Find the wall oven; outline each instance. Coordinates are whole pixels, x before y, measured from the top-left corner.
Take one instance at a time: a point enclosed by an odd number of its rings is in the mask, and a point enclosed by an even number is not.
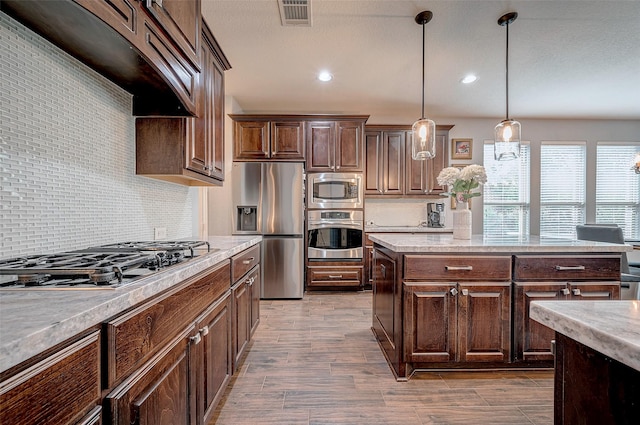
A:
[[[308,260],[363,260],[363,236],[364,228],[363,211],[357,210],[313,210],[308,212]]]
[[[308,209],[342,208],[351,209],[363,208],[363,196],[362,173],[310,173],[307,177],[307,205]]]

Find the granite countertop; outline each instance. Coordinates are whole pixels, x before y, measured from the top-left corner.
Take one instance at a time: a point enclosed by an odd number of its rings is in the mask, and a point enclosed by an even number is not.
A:
[[[171,267],[116,289],[76,290],[72,289],[22,290],[0,290],[0,371],[3,371],[81,332],[110,318],[131,307],[260,242],[262,236],[215,236],[207,239],[213,251],[191,260]]]
[[[629,245],[615,244],[578,240],[551,238],[542,238],[538,236],[527,236],[499,237],[484,235],[473,235],[470,240],[453,239],[452,234],[383,234],[372,233],[368,234],[370,240],[396,252],[441,253],[469,253],[473,252],[518,253],[585,252],[583,253],[596,252],[601,253],[605,252],[618,253],[626,251],[630,251],[634,248]]]
[[[386,232],[391,233],[452,233],[454,228],[448,227],[439,228],[435,228],[424,226],[394,226],[372,225],[365,225],[365,233],[373,233],[377,232],[386,233]]]
[[[576,341],[639,371],[640,371],[640,301],[635,300],[631,301],[622,300],[620,301],[536,301],[531,303],[530,312],[531,318]]]

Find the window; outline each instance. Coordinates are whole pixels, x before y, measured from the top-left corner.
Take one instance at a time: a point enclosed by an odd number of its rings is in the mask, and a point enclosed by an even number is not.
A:
[[[640,177],[631,168],[634,158],[640,151],[640,143],[631,144],[599,142],[597,146],[596,189],[596,223],[614,223],[623,228],[626,239],[640,239]]]
[[[586,142],[541,142],[540,169],[540,236],[576,238],[575,229],[576,225],[585,223],[586,171]]]
[[[487,182],[484,186],[483,193],[483,231],[484,235],[507,236],[529,235],[530,217],[530,145],[526,142],[521,143],[519,158],[509,161],[496,161],[493,154],[494,146],[492,142],[484,142],[484,164],[487,174]]]

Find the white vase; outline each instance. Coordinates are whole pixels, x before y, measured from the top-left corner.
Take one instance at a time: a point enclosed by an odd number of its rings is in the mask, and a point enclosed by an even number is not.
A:
[[[472,214],[468,206],[468,202],[457,202],[456,209],[452,211],[453,223],[453,238],[456,239],[467,240],[471,239],[472,231]]]

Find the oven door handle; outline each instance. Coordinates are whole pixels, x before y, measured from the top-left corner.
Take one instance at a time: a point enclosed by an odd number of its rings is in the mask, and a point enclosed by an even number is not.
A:
[[[339,222],[341,223],[322,221],[324,222],[309,222],[308,226],[308,230],[312,230],[328,228],[344,228],[358,230],[364,230],[364,226],[362,222],[356,223],[352,222],[346,223]]]

